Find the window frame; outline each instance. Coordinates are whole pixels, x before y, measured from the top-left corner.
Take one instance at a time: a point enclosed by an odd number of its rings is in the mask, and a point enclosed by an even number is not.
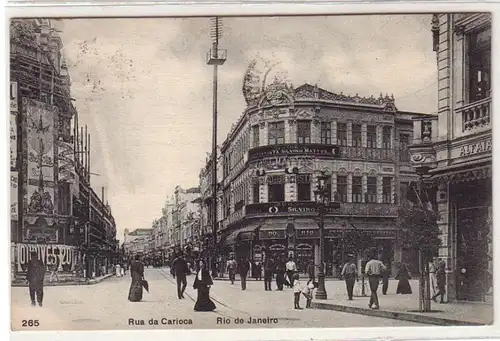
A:
[[[478,27],[466,33],[466,40],[467,44],[466,53],[468,57],[467,63],[463,63],[466,70],[468,82],[466,81],[467,86],[466,95],[466,103],[473,103],[482,100],[491,96],[492,68],[492,63],[491,59],[492,55],[492,28],[490,24]],[[479,61],[473,57],[477,56],[481,64],[487,59],[488,68],[486,78],[487,76],[484,93],[473,91],[480,84],[475,79],[474,71],[480,71],[481,67],[473,61]],[[489,43],[487,43],[482,46],[475,46],[473,36],[477,37],[482,33],[489,32]]]
[[[340,146],[348,146],[348,132],[347,123],[345,123],[339,122],[341,123],[337,123],[337,145]],[[345,129],[341,129],[342,126]],[[342,140],[341,138],[341,134],[343,138]],[[342,131],[342,135],[341,133]]]
[[[388,204],[392,203],[392,194],[393,178],[391,177],[383,177],[382,180],[382,202]],[[389,184],[387,186],[386,181],[389,180]],[[389,193],[386,193],[386,190],[389,189]]]
[[[366,138],[367,144],[367,148],[377,148],[377,126],[375,125],[367,125],[367,140]],[[370,131],[370,128],[374,128],[374,131]],[[374,139],[370,139],[370,137],[374,137]]]
[[[377,203],[377,177],[375,176],[368,176],[367,178],[366,197],[366,202],[369,203]],[[374,181],[373,180],[375,181],[371,184],[370,181]]]
[[[348,202],[348,176],[344,175],[337,175],[337,197],[340,203],[341,202]],[[345,188],[345,192],[343,193],[338,189],[341,188]],[[345,182],[340,181],[338,180],[345,179]]]
[[[352,124],[351,129],[351,139],[352,143],[351,143],[353,147],[362,147],[363,145],[362,140],[362,125],[360,124]],[[356,139],[355,136],[355,132],[356,134]]]
[[[331,145],[332,143],[332,139],[331,134],[332,136],[331,125],[332,127],[331,122],[327,121],[322,121],[320,125],[320,133],[321,139],[320,137],[321,144]]]
[[[252,144],[252,148],[256,148],[260,146],[260,127],[259,125],[256,125],[252,126],[252,140],[253,138]]]
[[[310,144],[311,142],[311,121],[309,120],[299,120],[296,122],[297,128],[297,133],[296,140],[298,144]],[[306,133],[303,137],[299,134],[306,132]],[[300,129],[301,125],[302,125],[304,129]]]
[[[361,176],[352,176],[351,189],[351,197],[352,203],[362,203],[363,201],[363,177]],[[355,193],[355,188],[358,189],[359,187],[359,193]],[[360,181],[355,183],[355,179],[359,179]]]
[[[285,143],[285,122],[283,121],[279,121],[275,122],[269,122],[268,125],[268,145],[281,145]],[[273,132],[275,136],[271,137],[271,136],[271,132]],[[282,133],[282,136],[279,135]]]

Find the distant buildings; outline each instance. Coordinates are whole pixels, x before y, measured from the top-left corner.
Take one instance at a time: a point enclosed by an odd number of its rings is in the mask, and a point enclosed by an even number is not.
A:
[[[492,292],[493,261],[492,246],[493,242],[492,219],[492,134],[491,127],[492,105],[491,82],[491,13],[470,13],[466,14],[444,14],[434,15],[432,32],[437,59],[439,88],[438,97],[438,114],[414,119],[414,136],[410,150],[412,163],[431,189],[437,192],[434,200],[439,213],[442,244],[439,253],[439,258],[445,261],[448,269],[447,294],[449,299],[481,301]]]
[[[105,202],[104,191],[100,195],[96,194],[90,185],[90,135],[78,126],[78,114],[72,102],[70,90],[71,81],[62,52],[63,43],[57,32],[60,28],[58,20],[32,19],[12,19],[10,26],[10,97],[11,235],[14,273],[21,275],[25,272],[31,249],[37,251],[43,262],[50,263],[59,257],[60,265],[59,270],[72,276],[74,271],[80,276],[92,277],[106,273],[119,257],[119,249],[116,237],[116,225],[109,205]]]

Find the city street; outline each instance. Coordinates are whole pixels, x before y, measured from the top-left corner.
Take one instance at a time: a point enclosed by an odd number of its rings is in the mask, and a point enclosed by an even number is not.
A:
[[[293,295],[291,290],[267,292],[263,290],[263,282],[250,281],[246,291],[242,291],[238,281],[232,286],[229,281],[217,281],[214,285],[211,293],[217,308],[215,312],[194,312],[193,308],[197,293],[192,289],[193,276],[189,275],[186,300],[177,300],[175,281],[165,269],[146,269],[145,276],[150,285],[150,294],[145,292],[143,301],[139,303],[132,303],[127,300],[130,279],[129,274],[121,278],[114,277],[95,285],[45,287],[44,307],[30,307],[28,288],[16,287],[12,288],[12,330],[83,330],[128,329],[246,328],[356,327],[423,326],[418,324],[394,320],[322,310],[293,310]],[[248,324],[250,317],[267,319],[267,323]],[[24,319],[26,324],[40,324],[36,328],[28,326],[22,327]],[[235,319],[242,319],[244,323],[235,323]],[[151,319],[156,320],[158,324],[150,324]],[[305,306],[303,299],[300,306]]]

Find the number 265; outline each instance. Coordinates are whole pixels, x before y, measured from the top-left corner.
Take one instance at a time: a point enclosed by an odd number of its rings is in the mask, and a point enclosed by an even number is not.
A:
[[[22,320],[22,326],[25,327],[38,327],[39,325],[39,320]]]

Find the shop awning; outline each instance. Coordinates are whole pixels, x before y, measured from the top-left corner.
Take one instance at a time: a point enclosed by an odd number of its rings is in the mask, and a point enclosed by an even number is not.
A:
[[[251,232],[255,231],[255,229],[261,225],[251,225],[244,227],[232,232],[225,238],[224,243],[226,245],[230,245],[235,243],[239,235],[245,232]]]

